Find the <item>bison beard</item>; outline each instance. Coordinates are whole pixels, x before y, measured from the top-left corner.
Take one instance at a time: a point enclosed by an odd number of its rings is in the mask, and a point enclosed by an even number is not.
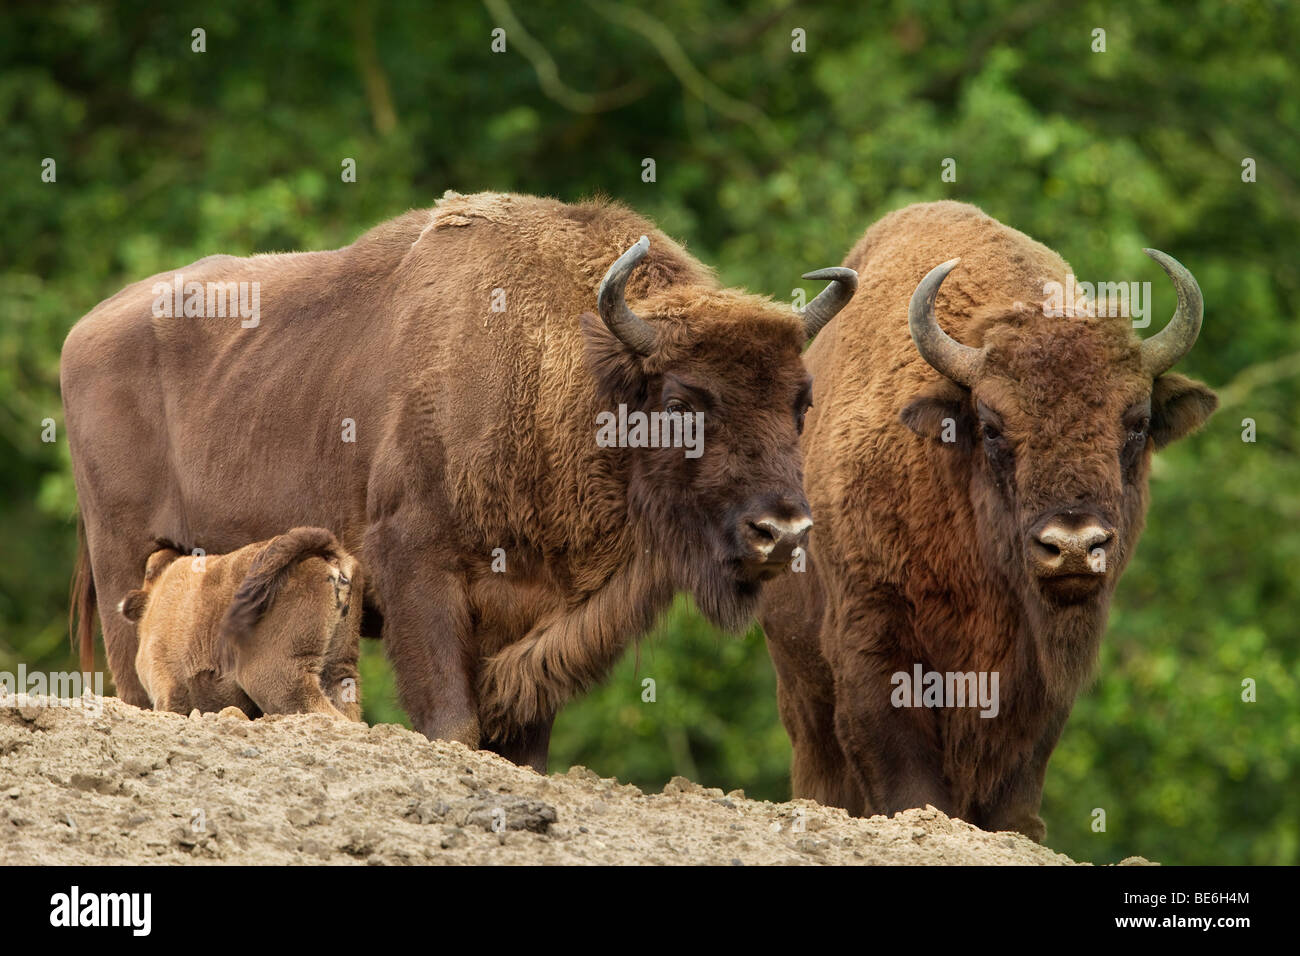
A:
[[[844,807],[857,814],[886,813],[929,804],[991,830],[1016,829],[1040,841],[1046,832],[1038,813],[1046,767],[1073,703],[1095,664],[1113,590],[1138,541],[1146,514],[1151,453],[1200,426],[1217,402],[1208,388],[1167,370],[1190,349],[1201,324],[1201,300],[1195,281],[1174,259],[1148,249],[1173,282],[1179,307],[1166,327],[1143,343],[1124,317],[1044,314],[1045,283],[1064,281],[1070,268],[1057,254],[967,205],[942,202],[908,207],[874,224],[846,259],[869,286],[806,353],[816,391],[804,438],[806,488],[817,523],[806,575],[788,575],[763,592],[761,616],[778,679],[780,711],[793,745],[793,794]],[[999,673],[1000,707],[992,720],[964,707],[894,708],[889,700],[891,673],[923,671]]]
[[[261,307],[255,328],[218,317],[152,317],[152,287],[172,274],[145,279],[100,304],[74,327],[64,346],[60,381],[84,533],[75,598],[83,656],[93,652],[90,618],[97,605],[117,691],[129,703],[149,703],[133,667],[137,639],[129,622],[110,611],[138,582],[155,536],[221,554],[301,525],[330,528],[364,566],[366,621],[380,624],[401,699],[415,727],[431,738],[457,739],[544,769],[551,720],[565,699],[605,675],[627,643],[648,629],[679,587],[689,590],[712,619],[738,629],[752,612],[759,583],[783,567],[810,524],[801,485],[798,434],[810,391],[801,348],[851,297],[856,277],[846,268],[809,274],[830,282],[799,318],[768,299],[721,287],[710,271],[636,213],[604,201],[572,205],[522,195],[449,193],[437,205],[382,224],[339,251],[237,258],[217,255],[180,269],[188,282],[255,282]],[[706,415],[703,457],[688,460],[677,448],[603,448],[596,441],[597,414],[621,403],[648,413],[691,404]]]

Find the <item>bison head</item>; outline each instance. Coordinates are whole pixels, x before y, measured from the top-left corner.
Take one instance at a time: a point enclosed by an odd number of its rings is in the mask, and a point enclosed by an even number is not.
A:
[[[978,317],[975,330],[984,334],[979,348],[958,343],[939,327],[934,310],[940,286],[960,260],[952,260],[933,269],[914,291],[909,312],[910,332],[919,354],[944,377],[935,389],[913,398],[900,414],[903,422],[918,433],[950,442],[959,481],[968,488],[983,560],[1000,569],[1028,602],[1047,614],[1071,607],[1103,611],[1144,524],[1151,454],[1202,425],[1218,404],[1215,394],[1203,385],[1168,370],[1191,349],[1199,333],[1203,311],[1201,293],[1192,275],[1173,259],[1155,250],[1146,250],[1173,279],[1179,306],[1166,328],[1146,341],[1138,340],[1127,320],[1094,316],[1089,310],[1054,318],[1041,306],[994,307]]]
[[[857,274],[849,269],[831,269],[806,275],[832,281],[807,307],[801,322],[789,309],[757,296],[690,283],[659,283],[631,307],[624,296],[629,277],[650,249],[644,236],[611,266],[597,293],[599,316],[583,315],[587,361],[599,384],[599,408],[622,423],[651,422],[691,441],[659,441],[659,447],[623,447],[611,457],[627,482],[629,518],[641,526],[643,546],[656,552],[675,587],[690,591],[707,617],[728,630],[744,628],[753,615],[762,583],[783,571],[806,540],[813,520],[803,491],[799,437],[811,398],[811,380],[800,358],[805,343],[848,302],[856,288]]]

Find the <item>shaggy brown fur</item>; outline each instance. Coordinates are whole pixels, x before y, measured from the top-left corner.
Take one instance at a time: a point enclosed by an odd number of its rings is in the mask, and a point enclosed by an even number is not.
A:
[[[862,291],[808,351],[816,402],[805,432],[806,487],[816,520],[808,573],[788,575],[766,592],[762,617],[778,676],[780,710],[794,747],[793,793],[866,815],[932,804],[990,830],[1015,829],[1041,841],[1045,831],[1038,810],[1046,765],[1078,692],[1094,664],[1113,589],[1138,539],[1145,518],[1150,453],[1198,427],[1216,407],[1212,391],[1175,373],[1152,378],[1141,370],[1138,340],[1126,318],[1045,317],[1043,282],[1064,280],[1069,267],[1057,254],[966,204],[942,202],[908,207],[873,225],[845,261],[863,275]],[[1041,580],[1032,573],[1026,538],[1044,515],[1091,514],[1115,528],[1106,575],[1085,588],[1077,578]],[[945,379],[921,358],[908,333],[908,305],[914,289],[930,269],[959,255],[962,261],[940,290],[935,313],[946,332],[962,344],[989,347],[981,375],[970,390]],[[907,709],[891,706],[891,675],[920,663],[926,671],[1000,673],[1000,714],[981,719],[976,708]],[[956,442],[940,441],[945,418],[956,425]]]
[[[361,609],[359,597],[362,583],[358,564],[325,529],[303,527],[225,555],[189,558],[173,547],[162,547],[147,559],[143,588],[127,593],[118,610],[138,627],[137,675],[155,709],[188,714],[194,707],[206,713],[235,705],[253,718],[263,713],[324,713],[342,719],[360,720],[358,661]]]
[[[137,578],[156,534],[219,553],[298,523],[332,527],[367,567],[367,621],[380,621],[402,700],[417,729],[544,766],[550,725],[562,702],[606,673],[630,640],[644,632],[678,589],[690,591],[707,616],[727,628],[741,628],[756,609],[762,575],[747,566],[746,517],[757,509],[792,520],[805,515],[797,431],[807,399],[803,325],[787,306],[719,286],[711,272],[640,216],[609,202],[569,205],[522,195],[447,195],[435,208],[407,213],[335,252],[208,258],[179,270],[187,280],[260,281],[261,323],[242,330],[237,320],[150,318],[154,277],[125,289],[77,323],[64,346],[61,385],[92,574],[76,594],[80,606],[112,607]],[[659,410],[680,400],[705,413],[704,455],[688,460],[681,449],[598,448],[596,414],[618,408]],[[590,314],[604,272],[644,233],[651,249],[627,284],[626,301],[659,335],[652,355],[634,354]],[[130,667],[137,643],[129,625],[105,620],[105,642],[118,689],[127,701],[143,699]],[[340,441],[344,418],[355,422],[355,444]],[[505,559],[505,571],[493,572],[494,548]]]

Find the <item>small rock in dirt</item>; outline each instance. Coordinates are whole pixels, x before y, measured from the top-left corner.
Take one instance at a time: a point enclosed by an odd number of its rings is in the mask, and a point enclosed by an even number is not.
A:
[[[255,747],[249,747],[240,752],[239,757],[254,758],[260,756],[261,751]]]
[[[317,821],[316,815],[300,807],[291,807],[286,813],[286,817],[290,823],[296,827],[306,827]]]
[[[440,822],[451,808],[441,800],[430,801],[424,800],[418,801],[411,801],[403,814],[403,818],[411,822],[422,824],[429,824]]]
[[[95,773],[75,773],[70,780],[70,785],[75,789],[87,792],[95,792],[103,794],[112,794],[118,792],[121,788],[121,780],[116,775]]]
[[[682,776],[673,776],[663,789],[663,794],[692,793],[698,793],[703,791],[703,788],[699,785]]]
[[[6,791],[5,796],[6,796],[12,799],[17,799],[22,793],[18,787],[13,787]]]
[[[489,832],[499,832],[503,830],[526,830],[538,833],[546,833],[557,818],[555,807],[541,801],[504,794],[482,794],[453,806],[451,810],[458,822],[465,826],[478,826]]]
[[[464,846],[468,844],[468,837],[463,830],[457,827],[448,829],[442,839],[440,845],[442,849],[456,849]]]
[[[218,719],[230,719],[244,721],[249,721],[248,716],[239,707],[229,706],[219,711],[216,715]]]
[[[339,847],[341,851],[355,857],[372,857],[382,839],[383,835],[379,830],[372,828],[362,833],[354,832]]]
[[[319,858],[326,859],[332,855],[330,848],[319,840],[311,839],[307,839],[303,843],[301,848],[302,852]]]

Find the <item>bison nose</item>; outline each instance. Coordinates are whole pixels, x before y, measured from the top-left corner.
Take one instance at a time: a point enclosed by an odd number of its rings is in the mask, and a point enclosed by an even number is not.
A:
[[[814,523],[806,511],[791,518],[782,518],[767,514],[747,518],[742,521],[742,537],[750,548],[753,563],[771,565],[784,565],[789,562],[795,549],[806,545],[809,531]]]
[[[1048,520],[1031,533],[1030,551],[1038,574],[1044,577],[1072,574],[1084,574],[1105,575],[1115,537],[1113,529],[1095,517],[1059,515]]]

